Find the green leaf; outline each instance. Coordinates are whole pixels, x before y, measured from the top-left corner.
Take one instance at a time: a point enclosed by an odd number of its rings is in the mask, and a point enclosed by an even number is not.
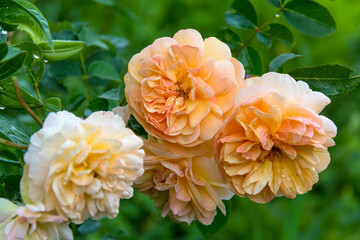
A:
[[[61,101],[60,99],[55,97],[52,97],[45,100],[44,105],[46,111],[51,112],[57,112],[61,110]]]
[[[82,103],[86,100],[86,96],[82,94],[78,94],[74,96],[70,99],[70,102],[69,111],[72,112],[78,109]]]
[[[99,98],[110,100],[119,101],[120,99],[120,93],[121,89],[120,87],[116,89],[112,89],[106,92],[99,96]]]
[[[280,8],[281,6],[282,3],[283,5],[284,0],[267,0],[269,3],[275,7]]]
[[[235,28],[242,29],[256,29],[257,21],[257,15],[254,7],[250,1],[248,0],[234,0],[229,11],[226,12],[225,17],[227,24]]]
[[[239,59],[242,63],[245,69],[247,74],[258,75],[262,75],[263,73],[263,63],[261,58],[257,50],[251,47],[246,47],[240,52]]]
[[[11,170],[15,170],[15,168],[11,168],[9,165],[11,165],[17,167],[21,167],[21,165],[15,154],[9,151],[0,151],[0,177],[1,177],[6,174],[3,173],[7,173],[14,172]],[[5,169],[7,168],[7,170],[6,171],[2,171],[4,170],[3,164],[4,166],[5,164],[8,165]],[[18,173],[20,173],[19,171]]]
[[[24,0],[0,0],[0,6],[1,10],[0,17],[1,15],[0,21],[7,20],[5,23],[16,25],[18,25],[18,29],[23,30],[29,33],[33,39],[34,42],[38,43],[42,41],[47,40],[52,49],[52,40],[48,23],[44,16],[43,16],[38,8],[28,1]],[[19,21],[12,21],[12,19],[22,19]],[[22,16],[19,18],[17,17]]]
[[[8,49],[8,44],[4,42],[2,43],[0,43],[0,60],[1,60],[7,55]]]
[[[283,14],[287,22],[296,29],[303,33],[311,36],[315,36],[319,37],[328,35],[332,33],[336,30],[336,24],[332,16],[328,10],[323,6],[316,2],[308,0],[294,0],[289,2],[285,5]]]
[[[78,232],[84,235],[95,231],[100,228],[102,222],[90,219],[87,219],[78,229],[77,227],[77,232]]]
[[[85,47],[85,43],[81,41],[71,41],[57,40],[53,40],[53,46],[54,50],[53,52],[48,42],[43,42],[38,45],[42,49],[43,53],[45,59],[51,61],[59,61],[70,57],[78,53]]]
[[[23,71],[26,78],[35,86],[39,84],[42,80],[44,75],[45,69],[45,63],[43,59],[43,56],[42,51],[39,47],[39,46],[33,43],[29,42],[23,42],[25,43],[20,43],[14,46],[20,49],[28,52],[27,56],[24,63],[24,71]]]
[[[94,1],[107,6],[111,6],[115,5],[115,0],[94,0]]]
[[[92,100],[89,104],[87,108],[93,112],[98,111],[108,111],[109,109],[109,105],[107,100],[99,98],[95,98],[97,99]]]
[[[199,222],[196,222],[196,224],[199,230],[203,235],[205,238],[209,238],[216,233],[222,228],[226,225],[231,209],[230,207],[231,203],[230,201],[224,201],[224,202],[226,209],[226,215],[223,214],[220,209],[217,209],[217,213],[212,223],[208,226],[204,225]]]
[[[27,54],[26,52],[18,50],[19,49],[9,47],[6,43],[0,43],[0,56],[3,56],[1,60],[0,61],[0,81],[8,78],[15,74],[22,66],[26,58]],[[6,55],[2,54],[6,51]]]
[[[0,27],[0,44],[2,42],[6,42],[7,38],[7,31],[3,30],[1,26]]]
[[[271,71],[275,71],[281,67],[282,67],[284,63],[288,61],[297,57],[301,57],[301,55],[297,55],[292,53],[285,53],[276,57],[270,62],[269,69]]]
[[[82,29],[79,34],[79,39],[84,42],[85,42],[87,46],[96,46],[101,48],[107,50],[109,49],[107,45],[103,42],[101,40],[93,31],[91,31],[89,27],[85,26],[83,26]]]
[[[16,174],[16,169],[0,178],[0,197],[10,199],[8,200],[15,201],[21,201],[20,186],[21,177],[22,177],[21,173]]]
[[[82,72],[81,65],[77,62],[69,60],[64,60],[62,61],[56,62],[49,64],[49,69],[47,69],[47,71],[51,77],[62,79],[62,78],[78,76],[82,76]]]
[[[294,40],[293,36],[290,30],[284,25],[276,23],[274,23],[266,26],[262,31],[257,33],[257,37],[259,41],[268,47],[271,45],[270,42],[272,39],[276,39],[281,41],[287,48],[291,48],[292,45]]]
[[[312,90],[320,91],[326,95],[331,97],[343,95],[348,93],[355,89],[360,83],[360,77],[351,77],[353,70],[346,66],[336,65],[319,65],[321,66],[308,67],[296,69],[288,73],[293,77],[293,78],[307,82]]]
[[[29,142],[30,137],[26,132],[6,118],[0,115],[0,133],[5,136],[11,141],[20,144],[28,144]]]
[[[148,134],[144,128],[141,125],[135,118],[133,115],[131,115],[128,122],[127,127],[131,129],[135,134],[142,137],[146,139],[148,138]]]
[[[7,108],[14,109],[23,109],[23,106],[19,103],[14,86],[12,82],[10,82],[2,85],[0,85],[0,105],[1,105]],[[34,97],[24,89],[20,87],[20,91],[23,99],[27,104],[30,108],[38,108],[42,106],[42,102],[37,99],[38,98]]]
[[[95,61],[91,63],[89,67],[88,74],[91,76],[98,77],[98,78],[110,80],[115,81],[120,81],[119,75],[113,66],[108,63],[104,61]]]
[[[224,28],[220,30],[216,36],[218,39],[226,43],[232,51],[236,51],[237,48],[239,48],[241,41],[240,37],[234,32],[230,29],[228,28]]]
[[[115,49],[111,51],[114,51],[116,53],[122,53],[125,47],[128,46],[129,42],[127,39],[119,36],[111,35],[102,35],[101,34],[100,39],[106,43],[107,42],[111,44],[113,47]]]

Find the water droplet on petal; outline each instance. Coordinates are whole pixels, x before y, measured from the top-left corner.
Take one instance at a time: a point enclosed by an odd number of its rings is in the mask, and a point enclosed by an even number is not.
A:
[[[291,180],[290,177],[287,177],[286,180],[289,181]]]
[[[280,176],[283,178],[285,178],[285,175],[283,174]]]
[[[274,15],[278,18],[280,15],[278,14]]]

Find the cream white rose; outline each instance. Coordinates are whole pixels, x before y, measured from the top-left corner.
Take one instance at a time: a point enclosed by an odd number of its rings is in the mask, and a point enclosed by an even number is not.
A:
[[[99,219],[105,216],[113,218],[118,214],[120,199],[127,199],[133,196],[133,190],[132,186],[135,179],[143,174],[143,162],[144,152],[141,148],[144,142],[127,128],[121,117],[111,112],[94,112],[85,121],[66,111],[56,113],[51,113],[46,119],[42,129],[34,134],[31,138],[31,143],[27,152],[24,157],[26,165],[24,175],[23,183],[28,190],[28,197],[35,202],[42,202],[48,211],[55,210],[63,217],[79,224],[88,218]]]

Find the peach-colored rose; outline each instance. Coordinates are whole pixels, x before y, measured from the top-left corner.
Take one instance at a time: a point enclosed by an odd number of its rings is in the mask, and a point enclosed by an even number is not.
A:
[[[125,91],[127,100],[131,109],[131,112],[149,134],[161,139],[186,146],[194,146],[213,138],[220,128],[224,117],[233,106],[236,94],[240,88],[244,86],[244,69],[241,63],[232,57],[229,47],[224,43],[213,37],[208,38],[203,41],[202,37],[195,29],[179,30],[173,38],[165,37],[158,39],[151,45],[147,47],[131,59],[125,79],[126,86]]]
[[[156,142],[151,136],[149,142],[145,141],[145,153],[144,164],[145,172],[143,176],[137,179],[134,187],[138,187],[138,191],[143,192],[150,196],[155,202],[155,206],[162,210],[162,217],[169,215],[170,218],[176,221],[191,223],[195,219],[206,225],[210,224],[216,214],[217,206],[225,214],[226,210],[222,200],[226,199],[230,199],[233,195],[222,176],[220,170],[213,157],[212,151],[212,147],[205,143],[193,148],[188,148],[182,147],[177,144],[173,144]]]
[[[237,98],[236,109],[225,122],[215,139],[215,156],[222,169],[228,183],[233,191],[240,196],[248,196],[251,200],[261,203],[269,202],[276,196],[284,195],[289,198],[295,198],[297,194],[303,194],[310,190],[313,184],[318,181],[318,174],[328,166],[331,158],[326,148],[335,144],[332,139],[336,134],[337,129],[333,122],[327,118],[318,114],[331,101],[326,96],[319,92],[312,91],[305,82],[293,80],[288,74],[268,73],[261,77],[257,77],[246,80],[247,86],[240,91]]]
[[[61,216],[79,224],[88,218],[99,219],[105,216],[112,218],[118,215],[120,200],[130,198],[133,194],[132,185],[135,179],[143,174],[143,160],[144,152],[141,148],[143,144],[141,138],[136,136],[130,129],[125,128],[125,124],[119,116],[111,112],[96,112],[92,114],[85,120],[81,119],[66,111],[55,113],[50,113],[44,123],[43,128],[32,136],[29,148],[24,157],[26,164],[22,182],[22,189],[31,201],[44,203],[47,211],[56,210]]]
[[[45,240],[49,239],[54,240],[61,240],[59,239],[69,240],[73,240],[72,232],[68,225],[61,216],[52,215],[46,212],[44,205],[40,203],[34,204],[28,204],[24,206],[18,206],[6,199],[0,198],[0,239],[5,240]]]

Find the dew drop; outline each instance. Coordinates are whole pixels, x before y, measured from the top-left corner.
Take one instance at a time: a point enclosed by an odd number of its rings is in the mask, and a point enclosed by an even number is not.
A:
[[[0,110],[4,110],[6,108],[4,106],[0,106]]]
[[[7,34],[7,31],[3,30],[0,32],[5,35]]]
[[[48,63],[48,60],[44,60],[45,63]]]
[[[37,54],[33,54],[33,56],[35,59],[39,59],[39,56]]]
[[[278,18],[280,15],[278,14],[274,15]]]

